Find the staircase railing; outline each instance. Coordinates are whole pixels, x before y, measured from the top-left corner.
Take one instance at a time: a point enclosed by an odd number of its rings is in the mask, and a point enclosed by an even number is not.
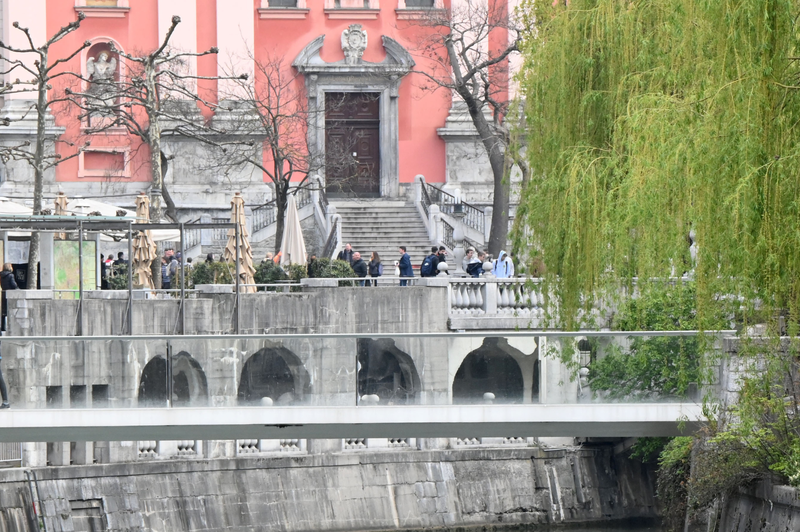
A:
[[[442,218],[440,220],[442,224],[442,244],[446,246],[451,253],[455,250],[456,244],[454,237],[454,228],[446,219]],[[480,246],[475,242],[465,237],[463,238],[462,244],[465,250],[471,247],[475,248],[477,250]]]
[[[252,232],[254,233],[276,222],[277,216],[277,208],[276,201],[273,200],[265,204],[259,206],[252,209]]]
[[[441,213],[452,215],[456,209],[456,205],[460,205],[463,210],[464,216],[462,223],[467,226],[470,227],[483,234],[485,229],[485,216],[484,211],[475,206],[463,201],[456,197],[428,183],[423,183],[423,198],[428,197],[428,205],[433,204],[438,205]],[[425,200],[423,200],[423,205],[425,204]]]
[[[334,215],[332,222],[330,231],[323,250],[322,257],[332,258],[339,245],[339,221],[340,217],[338,215]]]

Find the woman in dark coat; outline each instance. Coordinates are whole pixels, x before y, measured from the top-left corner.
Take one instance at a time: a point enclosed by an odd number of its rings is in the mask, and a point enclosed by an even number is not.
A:
[[[1,272],[0,273],[0,289],[2,289],[2,322],[0,325],[2,326],[2,330],[6,331],[7,311],[7,299],[6,292],[9,290],[15,290],[19,288],[14,277],[13,267],[11,263],[5,263]]]
[[[373,251],[368,266],[369,276],[373,279],[371,285],[373,286],[377,286],[377,278],[383,275],[383,266],[380,258],[377,252]],[[369,287],[370,281],[367,281]]]

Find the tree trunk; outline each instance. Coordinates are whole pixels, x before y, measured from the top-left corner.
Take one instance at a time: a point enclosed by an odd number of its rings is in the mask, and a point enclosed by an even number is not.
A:
[[[285,229],[285,215],[287,203],[287,194],[281,185],[276,187],[276,228],[274,252],[276,255],[280,250]]]
[[[480,105],[472,96],[467,89],[465,88],[458,91],[466,103],[474,125],[485,148],[488,156],[493,175],[493,211],[488,246],[488,252],[496,258],[501,250],[506,246],[508,230],[510,191],[509,181],[506,177],[506,149],[507,144],[499,132],[493,129],[486,118]]]
[[[38,69],[39,74],[38,87],[38,95],[36,107],[37,115],[37,136],[33,162],[34,176],[33,215],[40,215],[42,210],[44,167],[46,123],[47,101],[47,82],[46,78],[47,64],[47,54],[43,54]],[[40,235],[38,231],[31,231],[29,250],[27,281],[27,289],[37,289],[38,270],[40,255]]]

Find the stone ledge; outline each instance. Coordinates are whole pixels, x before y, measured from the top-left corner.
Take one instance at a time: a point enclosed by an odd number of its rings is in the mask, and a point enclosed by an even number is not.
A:
[[[86,18],[121,18],[126,17],[131,7],[111,7],[89,6],[77,6],[74,8],[76,12],[83,12]]]
[[[9,290],[4,292],[8,300],[52,300],[54,297],[54,290],[39,290],[41,289],[33,290],[34,289],[28,290],[19,289],[17,290]]]
[[[310,10],[301,8],[276,8],[258,8],[259,18],[262,19],[306,19]]]

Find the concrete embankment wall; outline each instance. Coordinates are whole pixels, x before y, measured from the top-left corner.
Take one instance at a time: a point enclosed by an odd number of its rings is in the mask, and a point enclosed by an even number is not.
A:
[[[727,499],[722,509],[717,530],[728,532],[777,532],[796,531],[800,530],[800,490],[788,486],[774,485],[765,481],[750,487],[740,488],[737,493]]]
[[[510,450],[488,449],[477,450],[397,451],[386,453],[348,453],[189,461],[165,461],[34,469],[38,481],[29,483],[22,470],[0,470],[0,532],[36,532],[31,510],[31,490],[40,501],[48,532],[86,530],[92,519],[108,531],[341,531],[444,528],[603,521],[635,517],[653,518],[656,513],[651,470],[613,453],[610,448],[549,450],[527,448]]]

